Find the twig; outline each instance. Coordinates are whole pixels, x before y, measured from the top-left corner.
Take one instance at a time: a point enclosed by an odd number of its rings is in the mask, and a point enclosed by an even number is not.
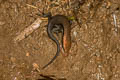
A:
[[[33,8],[38,9],[38,7],[28,4],[25,4],[28,6]]]
[[[24,29],[24,31],[23,31],[16,37],[15,37],[14,41],[17,42],[23,40],[25,37],[26,39],[26,36],[30,35],[30,34],[38,28],[39,28],[40,25],[42,21],[40,18],[37,18],[34,23],[31,24],[31,25]]]
[[[115,32],[118,32],[118,29],[116,19],[116,15],[114,13],[113,16],[114,24],[115,28]]]

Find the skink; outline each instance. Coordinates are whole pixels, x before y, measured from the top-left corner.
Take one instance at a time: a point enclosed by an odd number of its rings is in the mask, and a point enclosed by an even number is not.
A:
[[[56,15],[48,18],[48,22],[47,31],[49,38],[55,42],[57,46],[57,50],[56,54],[51,60],[51,61],[46,64],[43,68],[43,69],[47,67],[49,65],[56,59],[60,52],[60,43],[59,42],[53,34],[54,30],[58,31],[62,31],[62,47],[64,51],[64,53],[67,53],[65,54],[69,53],[69,51],[71,47],[71,37],[70,32],[71,34],[71,28],[70,23],[67,17],[62,15]],[[58,29],[54,29],[57,27],[54,25],[58,25],[57,28]]]

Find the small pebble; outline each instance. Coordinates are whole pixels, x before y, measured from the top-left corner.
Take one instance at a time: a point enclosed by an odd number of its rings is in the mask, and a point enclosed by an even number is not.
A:
[[[4,25],[5,23],[6,22],[0,21],[0,26]]]

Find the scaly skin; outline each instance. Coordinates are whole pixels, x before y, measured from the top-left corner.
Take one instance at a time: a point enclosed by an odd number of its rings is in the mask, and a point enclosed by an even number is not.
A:
[[[62,31],[63,35],[62,37],[63,37],[62,43],[62,47],[64,51],[64,53],[67,53],[65,54],[69,53],[69,51],[71,47],[71,36],[70,35],[71,29],[69,21],[67,17],[62,15],[55,15],[57,16],[53,16],[48,19],[49,20],[48,23],[47,31],[50,38],[52,40],[56,43],[57,47],[57,51],[56,54],[49,63],[44,66],[43,69],[47,67],[49,65],[56,59],[60,52],[60,44],[58,40],[57,40],[53,34],[53,29],[54,31],[55,25],[61,25],[62,25],[63,33]],[[62,28],[57,29],[59,30]],[[58,26],[60,27],[62,26]]]

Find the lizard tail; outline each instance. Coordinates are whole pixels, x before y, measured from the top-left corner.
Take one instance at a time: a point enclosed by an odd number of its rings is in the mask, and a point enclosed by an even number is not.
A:
[[[51,61],[46,64],[42,69],[44,69],[49,65],[56,59],[60,52],[60,46],[59,41],[55,38],[53,34],[51,34],[51,32],[48,28],[48,33],[50,38],[56,43],[57,47],[57,51],[55,55],[51,60]]]

